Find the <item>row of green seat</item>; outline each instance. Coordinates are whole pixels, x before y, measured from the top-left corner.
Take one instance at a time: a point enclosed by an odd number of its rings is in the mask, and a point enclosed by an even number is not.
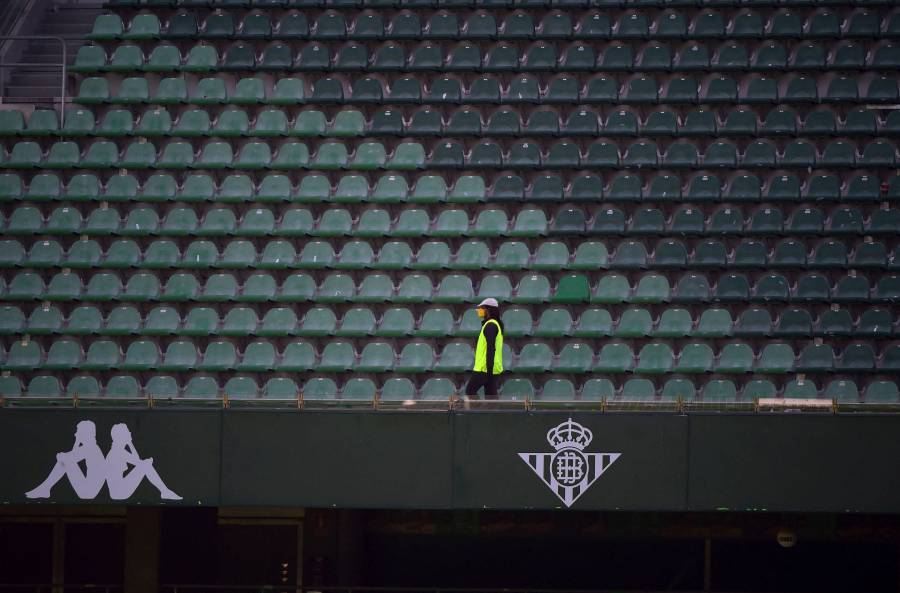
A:
[[[609,176],[578,172],[568,175],[542,172],[529,177],[503,172],[493,178],[464,172],[447,177],[430,174],[414,176],[397,173],[368,178],[358,174],[337,176],[334,183],[324,174],[304,174],[296,184],[285,172],[258,174],[258,182],[248,173],[228,174],[219,182],[207,173],[190,173],[180,176],[177,171],[149,174],[142,184],[133,173],[119,172],[105,177],[92,172],[74,172],[66,183],[59,173],[38,172],[32,178],[11,172],[0,172],[0,201],[45,201],[49,200],[119,202],[194,202],[211,201],[223,203],[261,202],[338,203],[443,203],[547,201],[670,202],[776,202],[793,201],[900,202],[900,174],[884,178],[866,171],[850,171],[844,179],[836,173],[814,170],[806,172],[780,170],[764,176],[744,170],[725,176],[708,170],[695,173],[652,172],[643,175],[634,170]],[[692,232],[702,232],[702,224],[692,223]],[[705,219],[702,210],[685,213]]]
[[[404,208],[395,215],[382,208],[367,208],[355,216],[346,208],[330,208],[317,215],[307,208],[291,207],[282,210],[256,206],[241,208],[221,206],[200,210],[194,206],[173,206],[161,214],[150,204],[136,204],[121,215],[118,208],[107,205],[85,211],[72,205],[57,206],[46,217],[37,205],[21,205],[12,210],[8,219],[0,212],[0,232],[9,235],[58,235],[81,234],[95,236],[114,235],[137,236],[265,236],[270,235],[335,237],[342,236],[376,237],[380,236],[491,237],[553,235],[614,234],[627,235],[783,235],[889,235],[900,232],[900,210],[880,207],[867,210],[852,206],[838,206],[824,210],[817,206],[799,206],[784,213],[781,208],[769,205],[758,207],[746,214],[741,207],[728,205],[708,212],[693,206],[680,206],[667,213],[661,208],[636,208],[627,212],[607,204],[592,212],[570,207],[554,210],[512,209],[512,215],[504,208],[481,209],[473,219],[464,208],[444,207],[431,214],[427,208]],[[553,217],[548,227],[547,214]]]
[[[695,317],[686,308],[666,307],[656,318],[648,308],[630,307],[618,313],[604,308],[587,308],[574,315],[567,308],[553,307],[543,309],[536,321],[528,308],[510,305],[502,313],[503,333],[508,338],[534,337],[551,339],[576,338],[713,338],[744,337],[748,338],[851,337],[873,340],[900,336],[900,326],[893,312],[885,308],[865,308],[856,319],[847,308],[829,308],[816,315],[808,309],[793,307],[775,311],[775,320],[768,309],[753,306],[732,312],[724,308],[708,308]],[[106,314],[97,305],[77,305],[67,316],[55,305],[37,305],[30,311],[11,304],[0,307],[0,335],[161,335],[255,337],[260,325],[259,313],[249,306],[220,307],[221,313],[209,306],[190,306],[182,316],[176,304],[159,304],[144,315],[134,305],[117,305]],[[467,307],[458,320],[448,307],[429,307],[418,317],[406,307],[390,307],[379,313],[372,306],[348,308],[339,318],[332,307],[313,307],[306,312],[297,331],[298,335],[315,337],[398,338],[412,336],[422,338],[459,337],[469,338],[479,335],[481,323],[474,310]]]
[[[214,371],[314,371],[324,373],[354,372],[371,373],[421,373],[425,372],[462,373],[471,371],[475,353],[469,342],[452,341],[445,344],[438,356],[430,343],[413,341],[396,350],[389,342],[369,341],[358,353],[351,341],[329,341],[318,354],[312,343],[301,341],[290,342],[280,354],[269,341],[254,341],[240,352],[233,342],[225,340],[210,341],[202,349],[189,339],[178,338],[165,345],[149,339],[137,339],[125,345],[109,339],[99,339],[84,343],[72,338],[57,338],[45,350],[37,340],[22,340],[11,343],[8,353],[0,352],[0,369],[7,371],[45,370]],[[851,342],[836,352],[833,346],[815,342],[796,349],[787,343],[771,342],[757,349],[746,343],[728,343],[715,350],[705,342],[687,343],[675,349],[667,343],[645,342],[638,352],[625,342],[608,342],[596,353],[588,342],[569,341],[556,354],[548,344],[536,342],[526,344],[517,352],[504,343],[503,368],[511,373],[598,373],[677,374],[728,373],[784,374],[788,373],[865,372],[900,373],[900,344],[877,349],[868,342]]]
[[[365,241],[352,241],[335,247],[328,242],[312,241],[305,244],[298,254],[280,241],[269,242],[258,252],[251,242],[235,241],[225,244],[222,251],[210,240],[194,240],[182,250],[172,240],[156,240],[142,248],[133,240],[126,239],[114,241],[105,251],[96,240],[82,239],[65,248],[55,240],[42,239],[25,245],[14,239],[0,239],[0,269],[17,267],[36,268],[56,267],[73,268],[207,268],[276,267],[285,264],[293,268],[362,270],[367,269],[472,270],[555,270],[718,268],[734,269],[768,267],[775,268],[819,269],[839,268],[900,270],[900,247],[889,251],[882,242],[868,241],[848,246],[845,241],[826,240],[816,245],[810,252],[803,242],[792,239],[781,241],[771,248],[759,240],[742,240],[729,250],[721,240],[703,241],[690,250],[682,241],[672,239],[660,240],[651,252],[644,242],[631,240],[616,244],[593,241],[580,242],[571,253],[565,242],[545,241],[532,251],[523,241],[502,242],[493,253],[486,241],[467,241],[454,251],[446,242],[428,241],[414,252],[413,246],[403,242],[387,242],[380,249]]]
[[[897,147],[886,138],[857,143],[848,139],[830,140],[821,151],[809,140],[792,140],[781,149],[772,140],[755,140],[745,143],[741,149],[733,140],[720,140],[709,144],[704,151],[692,140],[675,140],[663,152],[654,140],[640,139],[623,148],[614,140],[596,140],[583,150],[575,140],[558,141],[542,150],[541,142],[532,139],[515,141],[506,151],[497,141],[485,140],[469,146],[457,140],[435,140],[427,150],[421,142],[403,141],[391,148],[378,141],[353,142],[327,141],[314,145],[312,151],[305,142],[287,141],[275,145],[259,140],[238,143],[225,140],[207,140],[196,150],[190,141],[174,140],[157,145],[143,138],[130,142],[121,152],[115,141],[93,140],[82,148],[76,140],[56,141],[45,154],[39,143],[29,140],[15,142],[7,156],[0,154],[0,167],[11,169],[123,168],[128,169],[235,169],[258,170],[273,169],[296,170],[400,170],[462,168],[476,169],[665,168],[808,168],[812,167],[839,168],[897,168]]]
[[[709,108],[696,108],[681,115],[670,109],[651,110],[645,117],[630,109],[612,109],[605,115],[592,108],[575,108],[566,116],[554,107],[542,107],[526,115],[510,107],[500,107],[484,113],[477,107],[458,108],[445,117],[440,109],[425,107],[404,113],[403,108],[378,111],[369,118],[358,109],[342,109],[329,118],[319,109],[306,109],[294,115],[280,108],[267,108],[256,113],[244,107],[228,107],[218,112],[202,109],[179,112],[163,107],[151,107],[136,116],[127,108],[110,108],[100,119],[87,108],[69,108],[62,129],[54,109],[38,109],[29,116],[27,126],[23,113],[14,109],[0,111],[0,136],[36,137],[54,135],[83,136],[206,136],[297,137],[400,136],[596,136],[721,136],[725,135],[756,136],[900,135],[900,111],[890,111],[882,119],[876,111],[863,107],[848,110],[843,118],[832,109],[816,109],[802,118],[792,107],[779,106],[766,112],[740,106],[724,112],[721,118]]]
[[[58,376],[40,374],[27,377],[25,386],[17,375],[0,376],[0,395],[12,404],[39,404],[40,400],[28,402],[29,398],[104,398],[107,405],[123,405],[130,400],[145,405],[148,398],[188,404],[226,397],[232,400],[297,400],[301,394],[305,400],[373,401],[376,397],[384,402],[404,402],[416,400],[447,400],[462,393],[466,384],[447,377],[433,377],[426,380],[417,388],[414,381],[406,377],[391,377],[382,383],[366,378],[350,378],[339,388],[331,377],[315,377],[303,382],[303,387],[292,377],[274,376],[258,383],[252,376],[239,375],[226,379],[223,385],[215,376],[199,373],[182,383],[174,376],[157,374],[143,382],[133,375],[114,375],[102,384],[94,375],[75,375],[65,386]],[[658,388],[652,379],[630,377],[618,387],[609,378],[592,378],[581,383],[562,378],[552,378],[541,382],[528,378],[516,377],[503,380],[500,386],[500,399],[508,401],[534,400],[538,401],[631,402],[647,404],[673,402],[678,400],[727,404],[731,402],[753,402],[758,398],[780,397],[803,399],[823,398],[836,400],[840,404],[898,404],[900,400],[896,381],[874,380],[863,385],[845,377],[822,382],[821,392],[812,379],[792,379],[779,388],[770,379],[755,379],[742,384],[731,378],[719,377],[696,383],[690,378],[671,378]]]
[[[558,9],[540,16],[524,9],[505,14],[483,9],[464,13],[442,10],[424,17],[414,10],[385,14],[383,10],[347,14],[336,11],[326,11],[313,18],[300,11],[280,15],[258,9],[248,12],[218,11],[203,15],[183,10],[162,19],[154,13],[141,13],[126,19],[115,13],[97,16],[88,39],[94,40],[213,39],[233,38],[237,39],[400,40],[431,39],[612,39],[809,38],[900,38],[900,14],[861,9],[853,12],[822,7],[806,13],[785,8],[767,14],[750,9],[731,14],[707,9],[690,16],[672,9],[659,12],[652,19],[645,11],[631,10],[618,14],[596,10],[578,15]]]
[[[716,42],[693,41],[675,45],[656,41],[634,47],[632,42],[577,42],[569,44],[540,41],[523,43],[466,41],[445,45],[439,42],[424,42],[414,47],[395,42],[376,44],[350,42],[336,47],[320,42],[295,43],[273,42],[263,45],[249,41],[235,43],[220,53],[214,45],[201,42],[183,54],[176,45],[166,42],[154,44],[148,56],[139,44],[129,43],[115,44],[108,54],[102,45],[83,45],[78,51],[71,71],[78,73],[117,72],[210,72],[220,69],[235,71],[342,71],[385,72],[408,71],[433,72],[492,72],[513,73],[538,71],[657,72],[754,70],[761,72],[772,70],[894,70],[900,68],[900,47],[888,42],[841,41],[828,46],[815,41],[787,42],[769,40],[756,45],[735,41]]]
[[[506,81],[495,75],[484,75],[473,79],[464,86],[463,81],[453,76],[440,76],[429,79],[420,75],[386,79],[383,75],[357,77],[352,85],[339,76],[325,75],[308,84],[304,79],[281,76],[271,88],[254,86],[247,90],[237,88],[229,95],[226,76],[204,77],[190,90],[186,77],[164,77],[151,88],[150,79],[143,77],[124,78],[112,94],[108,78],[86,77],[80,84],[76,102],[83,104],[113,103],[194,104],[217,104],[233,101],[282,105],[359,103],[364,104],[390,103],[395,104],[422,103],[447,104],[471,103],[550,104],[585,104],[720,103],[758,104],[790,103],[896,103],[900,97],[897,76],[863,76],[823,75],[821,79],[800,74],[780,74],[770,70],[767,75],[753,73],[735,77],[721,73],[700,78],[689,75],[619,75],[560,75],[540,77],[533,74],[521,74]],[[252,89],[250,97],[236,96]]]
[[[644,273],[633,285],[624,274],[604,273],[593,287],[587,275],[577,274],[564,275],[554,282],[543,274],[527,273],[518,278],[499,273],[485,274],[476,292],[471,274],[443,273],[438,281],[422,273],[404,274],[396,283],[385,273],[368,273],[358,284],[350,274],[330,273],[319,286],[309,274],[297,273],[287,277],[280,287],[272,274],[254,273],[242,283],[231,273],[215,273],[205,280],[191,272],[176,272],[167,279],[149,271],[131,273],[123,279],[116,271],[98,271],[89,276],[66,270],[55,274],[45,283],[44,275],[36,271],[22,271],[0,279],[0,297],[7,301],[48,301],[221,302],[225,301],[264,302],[268,301],[338,303],[346,302],[449,303],[469,303],[491,298],[514,303],[655,303],[678,302],[693,303],[716,302],[881,302],[892,303],[900,299],[900,276],[892,274],[879,275],[871,284],[868,278],[851,270],[847,275],[835,274],[833,281],[821,273],[805,273],[794,284],[782,273],[770,273],[754,278],[735,273],[709,274],[687,273],[671,280],[661,273]],[[283,269],[296,266],[287,258],[262,262],[248,261],[238,263],[242,268]],[[288,336],[296,324],[286,324],[276,329]],[[272,309],[297,318],[291,308]]]

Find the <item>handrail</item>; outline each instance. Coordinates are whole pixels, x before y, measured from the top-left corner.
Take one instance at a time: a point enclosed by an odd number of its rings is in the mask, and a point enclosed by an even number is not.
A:
[[[65,115],[66,93],[68,77],[68,53],[66,40],[61,37],[53,36],[0,36],[0,42],[7,41],[20,41],[49,40],[59,42],[62,48],[62,64],[51,63],[47,64],[31,63],[5,63],[0,58],[0,70],[5,68],[28,67],[47,67],[60,68],[61,74],[60,111],[59,115],[60,119],[60,128],[65,124]],[[5,88],[4,77],[0,75],[0,99],[5,95]]]

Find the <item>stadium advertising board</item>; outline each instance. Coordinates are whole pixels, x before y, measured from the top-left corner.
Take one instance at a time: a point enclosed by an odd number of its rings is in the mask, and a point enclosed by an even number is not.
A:
[[[94,503],[160,504],[164,502],[206,506],[219,504],[220,430],[221,414],[214,411],[177,412],[173,411],[75,410],[29,410],[19,409],[0,412],[0,444],[4,453],[0,458],[0,498],[1,502]]]
[[[716,510],[900,512],[900,474],[893,468],[900,451],[900,416],[835,417],[831,416],[626,414],[536,412],[532,413],[438,413],[236,410],[62,410],[0,409],[0,503],[129,504],[445,509]]]

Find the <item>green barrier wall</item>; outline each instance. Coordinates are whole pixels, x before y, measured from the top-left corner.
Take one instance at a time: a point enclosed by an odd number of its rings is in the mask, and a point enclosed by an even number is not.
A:
[[[77,422],[87,419],[95,424],[99,449],[106,455],[111,445],[110,430],[116,422],[128,425],[138,459],[153,458],[152,467],[181,500],[163,501],[158,490],[145,478],[124,504],[467,509],[560,508],[610,510],[724,510],[900,512],[900,416],[835,416],[623,414],[577,413],[570,416],[586,430],[567,424],[570,415],[553,412],[405,413],[401,412],[214,410],[66,410],[0,409],[0,503],[110,504],[108,486],[93,498],[80,499],[63,476],[45,499],[30,500],[24,495],[43,481],[54,468],[57,453],[72,450]]]

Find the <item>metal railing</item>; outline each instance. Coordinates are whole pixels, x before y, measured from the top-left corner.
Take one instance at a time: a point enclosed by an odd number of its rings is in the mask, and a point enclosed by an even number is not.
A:
[[[20,68],[26,67],[30,68],[54,70],[59,68],[61,76],[59,105],[60,104],[59,114],[61,127],[65,122],[65,106],[67,99],[68,65],[68,52],[66,40],[62,37],[50,36],[0,36],[0,44],[9,41],[31,41],[42,40],[59,42],[62,49],[62,63],[51,63],[5,62],[0,59],[0,98],[4,98],[6,89],[5,78],[2,74],[3,69]]]

